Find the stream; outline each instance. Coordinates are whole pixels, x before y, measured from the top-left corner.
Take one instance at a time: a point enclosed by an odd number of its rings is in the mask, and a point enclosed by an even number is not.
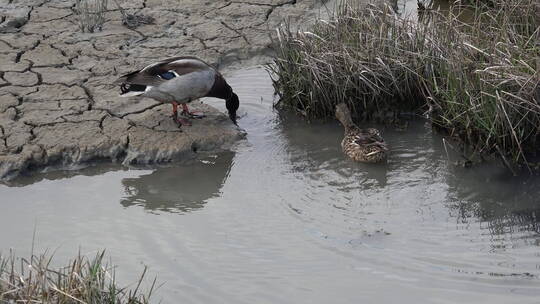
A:
[[[168,303],[540,303],[540,177],[513,177],[500,164],[484,164],[466,169],[453,165],[460,156],[451,151],[447,154],[440,136],[434,133],[426,121],[411,122],[405,131],[379,126],[391,150],[386,164],[373,165],[354,163],[342,155],[340,144],[344,129],[335,121],[307,123],[293,114],[279,113],[273,110],[274,93],[269,76],[262,67],[253,67],[227,73],[226,77],[239,96],[241,104],[239,125],[249,133],[232,152],[205,154],[181,164],[126,168],[118,165],[98,164],[67,171],[54,170],[15,179],[8,185],[0,185],[0,251],[6,254],[11,247],[20,256],[28,256],[33,244],[35,252],[55,252],[55,262],[62,265],[79,251],[90,256],[104,248],[117,268],[118,279],[125,284],[135,282],[146,264],[150,275],[163,284],[156,292],[154,300]],[[207,99],[208,103],[224,110],[223,101]]]

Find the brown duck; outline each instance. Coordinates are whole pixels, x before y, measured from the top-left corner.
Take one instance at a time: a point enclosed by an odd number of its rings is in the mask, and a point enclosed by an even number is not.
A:
[[[388,149],[386,144],[381,136],[379,131],[374,128],[360,129],[353,123],[350,112],[345,103],[341,103],[336,106],[336,117],[345,128],[345,135],[341,144],[343,152],[352,159],[359,162],[374,163],[380,162],[386,159]]]

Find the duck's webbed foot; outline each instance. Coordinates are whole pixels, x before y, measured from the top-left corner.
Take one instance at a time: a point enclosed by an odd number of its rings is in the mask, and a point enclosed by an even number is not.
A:
[[[181,114],[187,117],[197,119],[201,119],[207,116],[202,113],[186,112],[183,111]]]
[[[185,125],[186,126],[192,126],[192,122],[190,120],[182,118],[178,118],[179,124],[179,126]]]
[[[181,113],[183,115],[190,118],[199,119],[206,117],[207,116],[202,113],[197,113],[189,111],[188,107],[186,104],[182,104],[183,110]]]
[[[174,102],[172,103],[173,107],[173,113],[171,117],[173,118],[173,121],[177,124],[178,128],[181,128],[182,125],[191,126],[192,126],[192,123],[188,120],[183,118],[179,118],[177,109],[178,103]]]
[[[192,126],[192,124],[190,120],[183,118],[178,117],[177,113],[170,116],[172,117],[176,125],[177,123],[178,128],[181,128],[183,125],[188,126]]]

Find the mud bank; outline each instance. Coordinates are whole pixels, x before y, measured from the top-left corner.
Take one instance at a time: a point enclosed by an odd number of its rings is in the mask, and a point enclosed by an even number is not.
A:
[[[122,13],[113,1],[109,1],[102,30],[94,33],[82,33],[79,26],[80,19],[76,11],[74,1],[53,1],[27,0],[8,3],[0,8],[0,179],[16,176],[22,172],[54,164],[70,165],[97,159],[108,159],[126,164],[171,161],[183,158],[196,151],[226,149],[246,134],[243,130],[233,125],[224,114],[205,104],[194,105],[207,113],[208,117],[181,132],[171,123],[169,105],[161,105],[149,99],[121,99],[112,83],[120,74],[143,67],[154,60],[184,54],[195,55],[219,67],[241,65],[247,60],[258,61],[269,53],[270,34],[283,19],[304,20],[315,14],[320,1],[315,0],[295,1],[276,0],[238,1],[182,1],[142,0],[136,1],[118,1],[127,13],[151,16],[156,22],[130,29],[122,24]]]

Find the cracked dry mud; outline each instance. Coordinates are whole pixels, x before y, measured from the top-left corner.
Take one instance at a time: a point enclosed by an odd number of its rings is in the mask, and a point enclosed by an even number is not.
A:
[[[136,13],[154,17],[156,23],[129,29],[123,26],[119,9],[110,1],[103,30],[95,33],[82,33],[79,29],[79,19],[74,10],[74,1],[50,0],[0,0],[0,97],[0,179],[12,177],[29,170],[42,168],[49,165],[69,165],[100,159],[108,159],[126,164],[174,161],[191,155],[196,151],[209,151],[227,149],[246,134],[231,123],[226,115],[201,102],[194,102],[194,110],[204,110],[208,116],[180,132],[170,118],[170,105],[162,105],[150,99],[119,99],[117,89],[110,84],[121,74],[143,67],[150,62],[171,56],[184,55],[196,55],[220,68],[269,53],[270,35],[283,19],[302,20],[318,5],[319,0],[252,0],[248,1],[196,0],[126,0],[117,2],[129,13]]]

